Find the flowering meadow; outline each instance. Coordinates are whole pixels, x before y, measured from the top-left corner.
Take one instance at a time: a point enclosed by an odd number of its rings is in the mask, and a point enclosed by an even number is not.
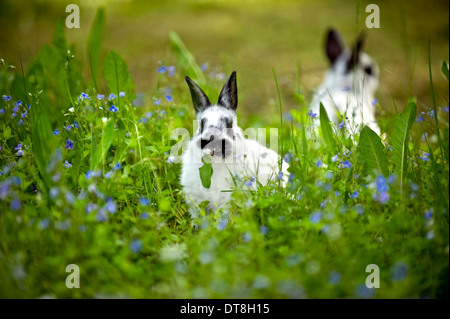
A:
[[[308,99],[299,92],[295,97],[298,106],[289,112],[283,109],[284,92],[277,89],[276,65],[273,70],[275,99],[280,106],[273,111],[273,122],[263,124],[268,128],[278,128],[280,153],[289,164],[289,181],[284,188],[279,181],[253,188],[256,179],[250,178],[233,191],[231,204],[213,214],[206,214],[202,204],[198,219],[191,218],[182,194],[179,179],[181,167],[170,154],[172,146],[180,141],[170,139],[174,128],[185,128],[192,133],[194,111],[184,76],[194,78],[214,101],[231,69],[199,63],[176,33],[169,34],[174,64],[161,61],[157,69],[147,71],[158,80],[152,94],[137,93],[126,62],[117,51],[103,52],[101,40],[105,13],[100,9],[91,29],[85,52],[76,52],[66,39],[63,21],[56,26],[53,42],[44,45],[28,65],[12,65],[0,59],[0,297],[5,298],[399,298],[448,298],[449,248],[449,121],[448,92],[434,92],[433,81],[448,81],[448,65],[442,61],[442,74],[430,74],[430,92],[433,104],[419,111],[415,97],[395,105],[396,115],[390,127],[383,127],[382,139],[367,126],[354,133],[342,123],[336,126],[330,123],[326,113],[314,114],[308,108]],[[66,288],[66,266],[76,264],[80,273],[80,288]],[[379,269],[379,288],[367,288],[367,265],[377,265]],[[82,63],[88,63],[90,74],[82,74]]]

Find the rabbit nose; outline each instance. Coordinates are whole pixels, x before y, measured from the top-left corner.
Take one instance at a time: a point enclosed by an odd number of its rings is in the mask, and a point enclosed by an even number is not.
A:
[[[210,140],[201,139],[201,149],[204,149],[205,146],[214,140],[214,135],[211,135],[209,139]]]

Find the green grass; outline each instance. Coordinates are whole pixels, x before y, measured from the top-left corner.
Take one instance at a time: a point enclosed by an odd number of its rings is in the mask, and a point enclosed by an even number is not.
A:
[[[179,178],[181,165],[168,162],[170,149],[177,141],[170,140],[170,131],[181,126],[192,132],[193,109],[184,76],[201,71],[189,49],[175,33],[171,33],[173,56],[178,61],[173,76],[155,72],[156,84],[150,94],[137,95],[126,62],[118,52],[109,52],[102,64],[94,57],[86,61],[95,78],[82,76],[82,55],[66,44],[63,27],[58,26],[52,43],[45,45],[25,70],[12,69],[5,61],[0,72],[0,94],[12,97],[0,100],[0,170],[0,298],[27,297],[90,298],[94,297],[173,298],[393,298],[448,297],[449,232],[448,217],[449,196],[448,108],[435,107],[432,114],[421,114],[423,121],[411,121],[417,101],[410,99],[397,104],[399,114],[394,121],[404,125],[395,128],[385,143],[365,129],[364,137],[347,138],[341,130],[314,131],[319,120],[326,124],[326,113],[314,119],[307,116],[307,98],[300,93],[290,97],[278,87],[274,70],[273,92],[278,91],[281,112],[283,99],[294,98],[298,103],[288,116],[275,111],[265,126],[281,128],[280,155],[290,154],[290,183],[284,188],[275,182],[251,192],[236,188],[231,206],[206,216],[202,207],[199,220],[191,220],[182,196]],[[374,263],[380,268],[380,289],[365,289],[366,266]],[[71,263],[80,267],[80,289],[66,289],[66,267]],[[202,74],[206,93],[218,92],[224,82]],[[100,39],[101,25],[93,24],[92,38]],[[99,55],[99,45],[91,42],[91,52]],[[432,93],[432,99],[449,99]],[[198,229],[192,226],[194,222],[202,226]],[[117,96],[108,100],[110,93]]]

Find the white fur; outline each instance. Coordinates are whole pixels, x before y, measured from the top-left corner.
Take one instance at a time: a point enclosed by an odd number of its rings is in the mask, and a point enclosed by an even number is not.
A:
[[[238,186],[249,189],[256,189],[256,182],[266,185],[269,180],[274,180],[278,177],[280,156],[275,152],[261,145],[256,141],[245,138],[241,129],[237,124],[237,120],[235,112],[219,105],[214,105],[197,114],[199,128],[190,142],[187,150],[183,155],[183,161],[181,179],[181,185],[192,216],[197,218],[198,214],[197,206],[203,201],[209,201],[207,210],[214,210],[219,207],[225,207],[231,200],[231,190],[236,187],[233,181],[234,176]],[[229,139],[233,145],[231,154],[225,158],[218,156],[212,156],[212,165],[213,171],[210,188],[205,188],[202,184],[199,173],[199,169],[203,164],[201,159],[203,155],[211,154],[211,148],[207,145],[202,151],[198,144],[202,136],[206,139],[213,131],[216,138],[227,138],[225,130],[215,130],[207,129],[200,135],[200,123],[202,118],[206,118],[209,126],[220,126],[220,119],[225,116],[233,117],[233,125],[232,130],[236,140]],[[286,184],[289,173],[287,171],[288,165],[283,160],[282,168],[283,176],[282,182]],[[244,182],[249,181],[253,176],[256,181],[250,186],[244,186]]]
[[[318,88],[311,103],[311,111],[319,115],[321,101],[330,119],[337,125],[344,119],[338,117],[338,113],[347,117],[344,122],[346,127],[350,132],[355,133],[360,131],[365,124],[379,135],[380,130],[375,117],[375,107],[373,103],[375,99],[375,95],[378,85],[378,78],[379,70],[377,65],[365,52],[360,52],[359,61],[355,70],[346,73],[346,64],[352,54],[347,49],[339,57],[327,73],[322,83]],[[364,71],[364,67],[370,64],[374,71],[374,75],[367,75]]]

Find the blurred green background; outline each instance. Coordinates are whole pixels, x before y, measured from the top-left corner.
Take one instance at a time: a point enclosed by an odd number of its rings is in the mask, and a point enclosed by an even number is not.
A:
[[[240,101],[239,112],[244,119],[257,118],[264,121],[269,120],[277,110],[277,95],[272,72],[272,67],[276,71],[285,109],[298,108],[294,96],[299,87],[306,96],[311,96],[329,66],[324,51],[324,39],[326,30],[332,26],[340,31],[347,45],[353,41],[358,33],[363,30],[368,34],[365,49],[378,63],[381,69],[380,84],[377,96],[381,106],[378,112],[379,120],[390,121],[394,112],[392,98],[403,108],[409,95],[417,97],[419,110],[424,110],[431,105],[428,69],[428,41],[431,40],[431,60],[438,106],[447,105],[448,101],[438,98],[448,91],[447,82],[443,81],[440,69],[443,60],[449,60],[449,1],[379,1],[381,24],[381,29],[367,29],[364,24],[366,16],[365,7],[374,1],[279,1],[259,0],[245,1],[231,0],[223,1],[201,0],[174,1],[104,0],[67,1],[47,0],[30,1],[0,0],[0,57],[16,66],[20,65],[19,55],[25,67],[43,44],[51,41],[57,20],[66,18],[65,6],[73,2],[80,6],[80,29],[66,29],[68,41],[75,44],[77,58],[86,61],[85,47],[90,28],[98,6],[106,7],[106,29],[104,43],[104,53],[111,49],[118,51],[126,60],[135,83],[137,92],[145,93],[155,86],[157,79],[156,69],[160,60],[167,65],[176,64],[175,57],[171,52],[168,34],[172,30],[177,32],[200,64],[208,63],[209,71],[224,72],[227,77],[232,70],[238,71]],[[89,77],[88,63],[84,63],[86,77]]]

